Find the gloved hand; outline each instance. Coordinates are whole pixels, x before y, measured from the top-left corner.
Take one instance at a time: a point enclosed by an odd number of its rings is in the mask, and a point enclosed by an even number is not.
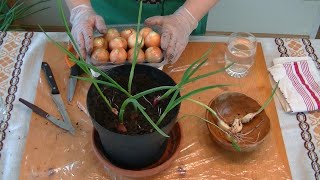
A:
[[[72,9],[71,12],[70,21],[72,25],[72,28],[71,33],[75,39],[76,43],[78,43],[80,50],[81,55],[85,58],[87,53],[91,54],[93,46],[93,29],[96,28],[101,33],[105,33],[107,30],[107,28],[103,18],[95,13],[91,6],[85,5],[79,5]]]
[[[193,16],[186,8],[182,6],[173,14],[168,16],[157,16],[151,17],[145,20],[145,25],[149,26],[158,25],[162,27],[161,43],[161,47],[165,52],[164,57],[166,61],[172,64],[176,62],[187,45],[189,40],[189,36],[193,30],[198,26],[198,22]]]

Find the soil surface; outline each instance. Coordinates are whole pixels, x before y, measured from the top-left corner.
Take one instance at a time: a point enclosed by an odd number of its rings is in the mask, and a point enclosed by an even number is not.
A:
[[[115,114],[111,112],[106,103],[98,94],[96,90],[89,95],[88,107],[92,117],[101,125],[109,130],[114,132],[119,133],[117,129],[119,122],[119,118]],[[137,135],[146,134],[156,131],[139,110],[135,110],[132,104],[130,103],[125,110],[124,117],[124,123],[123,123],[127,130],[128,131],[122,134],[132,135]],[[147,95],[137,100],[145,109],[145,111],[155,123],[156,123],[160,116],[160,115],[165,109],[170,100],[171,96],[167,98],[160,101],[155,107],[152,105],[155,97],[163,95],[167,90],[158,91]],[[135,74],[133,81],[132,88],[132,96],[140,92],[156,87],[163,86],[163,84],[161,84],[151,77],[144,74]],[[124,100],[128,98],[126,95],[117,89],[105,86],[102,86],[101,88],[104,94],[109,100],[113,104],[111,105],[119,111]],[[161,128],[168,124],[175,116],[179,108],[175,107],[174,109],[169,112],[161,123],[159,128]],[[125,89],[127,89],[128,77],[123,76],[119,76],[112,79],[116,80],[115,81]]]

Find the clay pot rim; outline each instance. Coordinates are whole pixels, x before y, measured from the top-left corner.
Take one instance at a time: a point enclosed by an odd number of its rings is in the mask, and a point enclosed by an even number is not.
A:
[[[182,148],[181,144],[183,139],[183,134],[181,126],[179,122],[177,122],[171,130],[175,130],[179,132],[177,136],[179,139],[177,142],[175,150],[172,154],[172,156],[158,166],[152,167],[148,169],[138,170],[134,170],[124,169],[114,165],[102,154],[100,153],[99,149],[96,145],[95,140],[95,134],[98,134],[94,127],[93,128],[91,141],[92,141],[93,150],[102,165],[112,171],[119,175],[120,175],[133,178],[139,178],[152,176],[157,174],[161,172],[170,167],[170,166],[174,160],[175,160]]]
[[[211,137],[219,146],[226,150],[241,153],[254,151],[257,147],[258,146],[265,141],[265,139],[269,136],[270,132],[271,125],[270,124],[270,120],[268,116],[266,116],[269,122],[269,128],[267,134],[259,141],[253,144],[248,144],[244,146],[243,145],[239,145],[239,146],[241,149],[241,151],[240,152],[235,150],[232,144],[233,143],[227,143],[229,144],[224,143],[222,139],[216,136],[216,134],[212,131],[214,131],[213,128],[218,128],[216,127],[215,127],[211,124],[207,122],[206,123],[208,129]],[[211,99],[208,105],[210,108],[212,104],[219,96],[226,94],[237,94],[246,96],[255,101],[261,106],[255,99],[243,93],[234,91],[226,91],[219,94],[218,94]],[[209,117],[210,116],[211,116],[209,111],[207,109],[205,114],[207,121],[208,119],[211,123],[212,122]],[[222,116],[217,115],[220,117]],[[216,124],[215,122],[212,123]]]

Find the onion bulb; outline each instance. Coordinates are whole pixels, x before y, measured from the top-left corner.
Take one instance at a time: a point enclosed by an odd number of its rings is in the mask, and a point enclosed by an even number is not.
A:
[[[96,48],[98,49],[94,49],[92,54],[91,57],[91,61],[93,65],[101,65],[106,64],[109,60],[109,53],[106,49],[102,48]]]
[[[162,61],[163,55],[161,49],[158,47],[148,47],[150,48],[146,49],[145,53],[146,61],[150,63],[158,63]]]
[[[103,36],[98,36],[100,37],[95,37],[93,41],[93,49],[100,48],[108,49],[106,48],[108,48],[108,44],[104,38]]]
[[[115,48],[117,49],[113,49],[110,54],[110,61],[115,64],[122,64],[126,61],[127,57],[127,53],[125,49],[123,48]]]
[[[121,37],[117,37],[113,39],[109,42],[109,49],[112,50],[118,48],[122,48],[127,49],[127,41],[123,38]]]
[[[160,35],[156,32],[153,31],[149,33],[145,38],[145,43],[146,47],[151,47],[153,46],[160,47]]]
[[[143,63],[145,60],[145,56],[144,52],[140,49],[139,49],[137,57],[137,63]],[[128,61],[131,62],[133,61],[134,57],[134,48],[131,48],[128,52]]]
[[[153,31],[152,29],[148,27],[146,27],[142,28],[139,32],[139,36],[140,35],[145,39],[148,34]]]
[[[136,40],[136,35],[138,34],[134,33],[136,34],[132,34],[128,39],[128,44],[129,48],[134,48]],[[143,40],[142,36],[138,35],[138,40],[137,44],[138,43],[137,47],[140,48],[142,48],[144,45],[144,38]]]
[[[125,40],[129,40],[128,39],[131,35],[136,33],[136,30],[132,29],[134,28],[131,28],[127,29],[123,29],[125,30],[121,31],[120,36],[124,38]]]
[[[105,33],[104,37],[107,41],[108,42],[115,38],[115,37],[119,37],[120,35],[120,34],[117,29],[113,28],[109,28],[111,29],[108,29],[106,35]]]

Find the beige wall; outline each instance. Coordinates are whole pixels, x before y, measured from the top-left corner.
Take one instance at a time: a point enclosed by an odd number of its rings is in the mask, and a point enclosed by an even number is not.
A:
[[[299,35],[310,35],[311,37],[315,37],[317,31],[320,23],[320,0],[220,0],[217,6],[209,12],[207,31],[220,31],[227,32],[244,31],[256,33],[288,34]],[[53,25],[61,25],[56,5],[56,0],[52,0],[47,4],[52,8],[31,17],[24,19],[24,22],[30,24]],[[65,11],[69,18],[69,12],[65,6]],[[28,0],[34,2],[35,0]]]
[[[228,31],[226,32],[242,31],[258,33],[290,34],[304,35],[308,35],[311,37],[315,37],[317,31],[320,23],[320,0],[220,0],[216,7],[210,11],[207,26],[207,30],[212,31]]]

